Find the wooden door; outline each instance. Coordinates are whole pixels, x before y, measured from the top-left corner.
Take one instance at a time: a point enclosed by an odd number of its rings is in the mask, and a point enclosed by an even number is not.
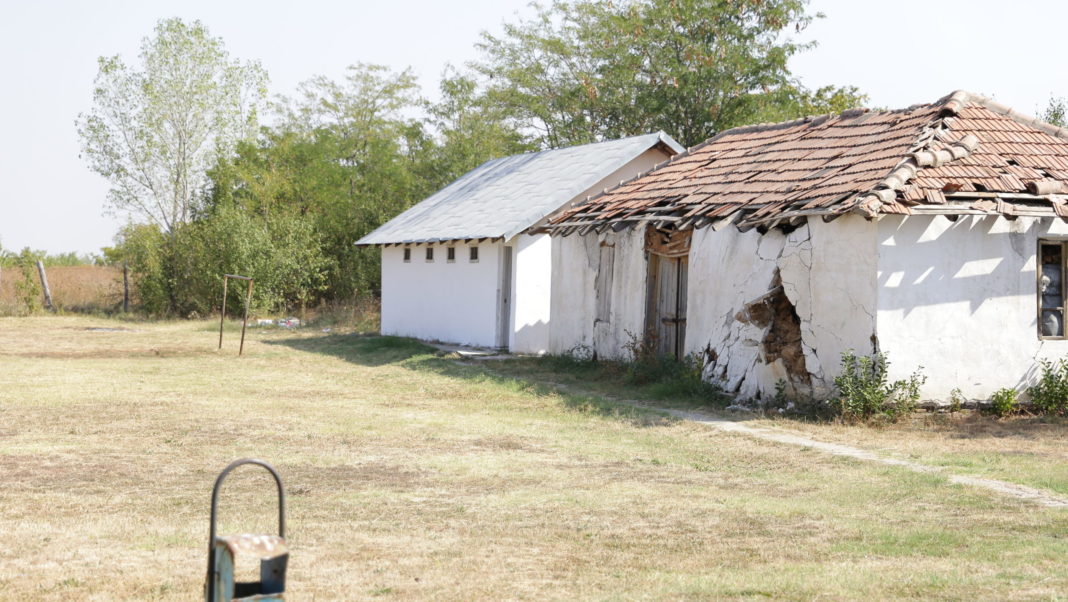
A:
[[[686,320],[688,267],[687,256],[669,257],[650,253],[649,260],[649,282],[647,301],[647,336],[659,355],[669,355],[681,360],[684,352]]]

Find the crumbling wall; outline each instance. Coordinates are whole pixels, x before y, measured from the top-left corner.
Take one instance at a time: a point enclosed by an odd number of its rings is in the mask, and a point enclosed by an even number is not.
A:
[[[550,310],[553,317],[550,329],[550,352],[556,354],[583,351],[605,358],[619,359],[626,358],[630,333],[641,334],[644,322],[645,291],[647,275],[644,252],[644,229],[628,229],[620,232],[552,237],[552,279]],[[597,319],[597,275],[601,267],[601,246],[605,244],[614,246],[611,286],[607,306],[608,320]]]
[[[765,398],[773,394],[777,383],[784,380],[791,395],[824,397],[832,391],[842,351],[852,348],[865,353],[871,349],[874,335],[875,272],[874,225],[850,216],[829,224],[816,219],[787,234],[775,229],[763,235],[753,230],[742,234],[732,227],[717,232],[703,228],[695,233],[690,258],[690,281],[687,344],[690,351],[703,352],[706,363],[704,376],[743,398]]]

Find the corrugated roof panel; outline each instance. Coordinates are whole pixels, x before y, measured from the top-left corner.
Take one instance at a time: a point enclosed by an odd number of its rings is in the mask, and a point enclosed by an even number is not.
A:
[[[512,156],[489,161],[469,172],[438,192],[399,215],[358,241],[359,245],[387,244],[480,238],[512,237],[538,222],[648,150],[663,144],[679,153],[684,149],[663,132],[629,138]]]

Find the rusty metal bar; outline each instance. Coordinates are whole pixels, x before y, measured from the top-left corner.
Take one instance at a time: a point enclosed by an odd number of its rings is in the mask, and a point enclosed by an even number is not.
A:
[[[228,277],[224,275],[224,288],[222,300],[222,304],[220,324],[219,341],[218,349],[221,350],[222,348],[223,336],[225,320],[225,316],[227,293]]]
[[[249,309],[253,288],[253,280],[248,277],[248,287],[244,312],[240,346],[239,347],[239,356],[243,354],[243,348],[248,318]]]
[[[215,544],[217,533],[217,520],[218,498],[222,483],[228,474],[241,465],[252,464],[261,466],[270,472],[275,481],[278,492],[278,536],[284,540],[285,534],[285,498],[284,489],[280,475],[274,467],[262,460],[251,458],[245,458],[234,461],[230,464],[220,473],[215,482],[212,493],[211,503],[209,537],[209,548],[207,574],[207,595],[206,599],[210,601],[214,599],[215,587]]]

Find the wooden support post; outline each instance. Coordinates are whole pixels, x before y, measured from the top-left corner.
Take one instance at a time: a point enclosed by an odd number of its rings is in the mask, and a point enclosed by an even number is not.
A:
[[[218,349],[222,350],[223,335],[225,320],[225,316],[227,292],[228,277],[224,276],[224,287],[222,301],[221,317],[220,322],[219,344]]]
[[[124,289],[123,300],[123,312],[128,314],[129,308],[129,288],[128,265],[124,260],[123,265],[123,285]]]
[[[239,348],[239,355],[242,355],[243,351],[243,347],[247,325],[249,309],[253,288],[253,281],[250,277],[248,280],[248,289],[244,311],[244,315],[242,329],[241,340]]]
[[[43,289],[45,308],[49,310],[54,310],[53,302],[44,266],[42,261],[38,260],[36,263]]]

